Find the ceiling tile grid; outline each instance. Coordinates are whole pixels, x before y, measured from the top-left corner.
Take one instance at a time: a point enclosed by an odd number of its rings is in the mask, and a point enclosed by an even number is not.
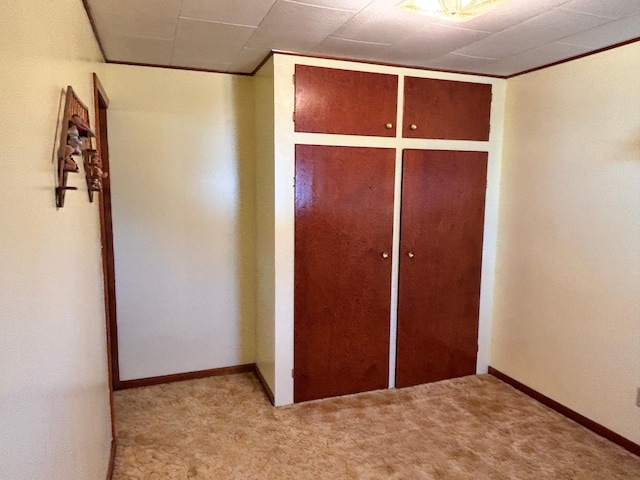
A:
[[[257,65],[260,65],[263,60],[269,55],[270,51],[269,49],[252,48],[245,47],[237,54],[228,71],[237,72],[241,72],[248,73],[253,71]]]
[[[129,35],[116,35],[109,33],[101,37],[104,44],[107,56],[111,59],[121,59],[126,62],[146,64],[167,65],[171,63],[173,45],[174,41],[172,40],[133,36]]]
[[[396,8],[402,0],[88,0],[91,15],[108,60],[114,61],[211,70],[235,73],[250,73],[273,50],[454,71],[505,76],[542,66],[640,37],[640,0],[513,0],[496,9],[464,23],[413,14]]]
[[[487,71],[487,65],[494,63],[498,60],[494,58],[477,57],[453,53],[449,53],[431,61],[430,63],[434,69],[459,71],[464,70],[471,72],[483,71]]]
[[[174,37],[182,0],[166,0],[160,1],[138,0],[90,0],[90,5],[100,36],[108,34],[117,35],[124,35],[172,40]]]
[[[269,11],[275,2],[275,0],[183,0],[180,12],[180,17],[240,25],[257,27]]]
[[[607,46],[621,43],[631,38],[637,38],[640,34],[640,14],[635,16],[621,19],[584,31],[563,38],[557,41],[564,43],[582,46],[592,50],[603,48]]]
[[[563,5],[563,8],[568,10],[617,19],[640,14],[640,0],[571,0]]]
[[[567,36],[612,21],[610,18],[601,17],[558,9],[554,9],[494,34],[465,48],[461,49],[456,52],[469,55],[502,58],[524,52]]]
[[[171,64],[177,66],[186,66],[191,61],[198,62],[201,66],[208,63],[228,66],[232,64],[235,58],[239,54],[247,40],[254,34],[256,27],[242,26],[183,18],[179,18],[174,44]],[[202,66],[198,68],[208,68]]]
[[[396,9],[387,10],[380,8],[375,2],[370,8],[365,8],[333,33],[333,37],[368,42],[391,43],[397,43],[435,21],[424,16],[412,15]]]
[[[247,44],[248,47],[257,48],[265,48],[296,51],[303,50],[307,51],[321,42],[354,16],[356,12],[345,10],[337,10],[326,7],[321,7],[285,0],[278,0],[271,10],[265,17],[257,30]]]
[[[530,19],[551,10],[568,2],[570,0],[540,0],[536,1],[520,0],[512,0],[499,8],[486,14],[470,20],[463,24],[469,28],[493,32],[498,32]]]
[[[532,69],[542,64],[546,64],[553,63],[568,58],[580,55],[585,53],[589,50],[583,47],[554,42],[547,43],[514,56],[508,57],[484,66],[483,69],[486,73],[504,76],[511,74],[513,72],[520,72]]]
[[[466,46],[472,45],[490,36],[490,32],[485,32],[447,25],[434,23],[427,26],[394,45],[390,49],[390,53],[402,63],[406,63],[410,65],[420,66],[422,62],[432,60]]]

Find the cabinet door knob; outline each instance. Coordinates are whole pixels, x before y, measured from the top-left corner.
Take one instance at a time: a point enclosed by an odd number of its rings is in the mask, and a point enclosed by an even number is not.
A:
[[[408,252],[408,257],[410,258],[414,258],[414,253],[412,252]]]
[[[415,130],[417,129],[417,125],[415,124],[411,124],[410,127],[411,130]]]
[[[393,124],[391,123],[387,123],[386,126],[387,129],[391,129],[393,128]]]
[[[386,252],[382,252],[381,256],[382,256],[383,259],[387,259],[389,256],[390,255]]]

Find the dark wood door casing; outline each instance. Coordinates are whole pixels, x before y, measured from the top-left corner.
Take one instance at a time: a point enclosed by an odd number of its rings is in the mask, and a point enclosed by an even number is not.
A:
[[[492,96],[492,85],[486,84],[413,77],[405,76],[403,122],[402,133],[405,138],[489,141],[490,115]]]
[[[344,70],[302,65],[295,65],[295,132],[393,137],[396,133],[398,76],[386,74]]]
[[[403,387],[472,374],[476,371],[480,290],[487,164],[487,152],[404,150],[400,241],[396,386]]]
[[[111,214],[110,187],[110,177],[103,178],[102,191],[98,196],[99,205],[100,230],[102,253],[103,282],[105,309],[106,348],[110,404],[112,439],[112,456],[116,433],[115,424],[115,408],[113,392],[119,383],[117,347],[117,338],[113,249],[113,240]],[[107,112],[109,105],[109,100],[105,90],[97,75],[93,72],[93,89],[96,138],[96,146],[103,162],[103,171],[109,172],[109,156]]]
[[[119,373],[118,346],[115,273],[111,199],[110,176],[103,179],[102,191],[99,195],[102,246],[103,250],[103,264],[105,288],[105,299],[107,303],[108,315],[108,321],[110,328],[110,338],[112,361],[112,374],[114,387],[117,391],[120,382]],[[98,112],[101,126],[99,134],[100,142],[99,150],[103,163],[104,172],[110,172],[108,137],[107,108],[101,107]]]
[[[388,388],[390,329],[391,255],[392,242],[395,150],[374,148],[296,145],[294,335],[294,401],[298,402],[377,389]]]
[[[111,176],[107,176],[102,183],[102,191],[98,194],[100,222],[103,272],[106,320],[107,324],[107,334],[110,382],[114,390],[119,389],[120,381],[119,375],[118,346],[115,281],[114,252],[111,201],[111,190],[110,186]],[[100,154],[105,172],[110,172],[110,165],[108,135],[108,114],[109,100],[104,88],[94,72],[94,102],[96,122],[97,144],[97,149]]]

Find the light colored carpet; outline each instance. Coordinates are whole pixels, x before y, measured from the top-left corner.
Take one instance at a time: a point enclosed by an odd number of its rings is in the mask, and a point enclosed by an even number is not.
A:
[[[116,392],[116,409],[118,446],[114,479],[175,480],[197,479],[218,480],[234,479],[249,480],[435,479],[439,480],[488,479],[563,479],[589,480],[640,479],[640,458],[588,431],[487,374],[397,390],[386,390],[277,408],[270,406],[253,374],[240,374]]]

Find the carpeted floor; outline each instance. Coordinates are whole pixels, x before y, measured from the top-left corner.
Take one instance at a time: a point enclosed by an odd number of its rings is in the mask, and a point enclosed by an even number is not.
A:
[[[234,479],[249,480],[435,479],[439,480],[562,479],[591,480],[640,479],[640,458],[588,431],[488,375],[474,376],[404,389],[380,391],[277,408],[270,406],[253,374],[241,374],[116,392],[116,409],[118,446],[114,479],[175,480],[197,479],[218,480]]]

